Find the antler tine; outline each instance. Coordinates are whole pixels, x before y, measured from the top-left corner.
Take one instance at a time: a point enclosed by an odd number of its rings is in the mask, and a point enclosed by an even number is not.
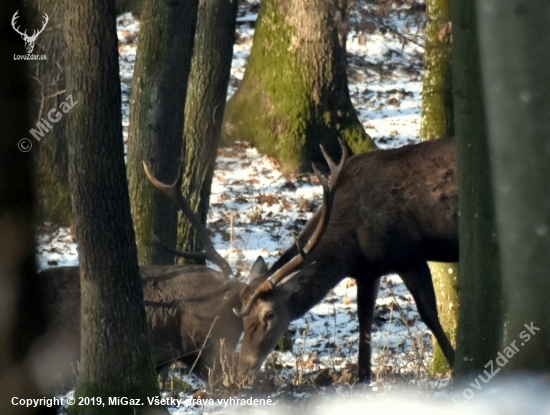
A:
[[[18,20],[19,14],[18,16],[19,11],[17,10],[14,14],[11,21],[12,26],[15,31],[22,36],[26,36],[26,29],[24,33],[19,30],[19,26],[15,27],[17,18]]]
[[[205,251],[197,252],[187,252],[178,250],[170,247],[160,240],[157,235],[153,233],[153,239],[166,250],[174,255],[185,258],[197,260],[202,259],[209,259]]]
[[[153,176],[145,162],[143,162],[145,172],[148,178],[155,187],[167,195],[174,201],[178,208],[190,222],[195,229],[204,247],[204,257],[219,266],[222,270],[222,272],[226,278],[233,275],[230,265],[215,249],[209,235],[208,231],[195,214],[188,202],[183,195],[181,191],[181,186],[183,178],[183,170],[181,167],[175,182],[171,185],[167,185],[161,182]]]
[[[305,257],[305,252],[301,246],[299,241],[295,232],[293,230],[292,235],[293,239],[299,255],[302,257]]]
[[[320,239],[326,228],[332,205],[332,198],[328,182],[328,180],[323,177],[316,166],[313,163],[312,166],[314,173],[319,180],[323,188],[323,201],[319,221],[315,230],[302,251],[297,243],[299,254],[293,258],[273,274],[270,279],[275,284],[276,284],[297,267],[305,260],[305,256],[313,249]]]
[[[37,36],[44,31],[44,30],[46,26],[49,21],[49,18],[47,14],[45,12],[44,14],[45,20],[42,27],[38,32],[36,35]],[[35,36],[34,33],[33,36]]]
[[[152,174],[144,160],[143,162],[144,170],[150,182],[159,190],[164,193],[173,200],[176,201],[177,197],[178,191],[182,184],[183,172],[183,168],[179,168],[178,175],[172,185],[168,185],[160,181]]]
[[[326,161],[329,166],[330,172],[330,188],[331,190],[335,188],[341,172],[348,158],[348,151],[346,146],[344,142],[339,137],[338,140],[341,148],[342,154],[340,161],[338,165],[336,165],[330,156],[322,145],[320,145],[321,151]]]

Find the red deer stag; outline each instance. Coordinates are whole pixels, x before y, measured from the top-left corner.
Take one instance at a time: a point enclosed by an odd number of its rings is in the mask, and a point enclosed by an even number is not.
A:
[[[390,150],[369,152],[348,158],[344,148],[341,163],[336,165],[325,155],[331,171],[329,195],[325,195],[323,207],[307,224],[295,243],[273,266],[268,274],[269,278],[252,293],[247,289],[242,297],[244,307],[234,312],[244,320],[244,333],[239,361],[239,373],[246,376],[255,373],[292,321],[300,317],[322,300],[325,295],[345,277],[353,277],[357,284],[357,303],[360,333],[358,369],[359,381],[369,381],[371,374],[371,330],[380,276],[396,272],[402,279],[414,298],[421,318],[435,335],[451,367],[454,361],[454,350],[439,322],[434,289],[427,261],[458,262],[458,218],[455,144],[453,139],[444,138],[437,140]]]
[[[261,259],[251,270],[251,286],[235,280],[229,280],[231,269],[229,265],[214,248],[206,229],[188,206],[182,195],[174,196],[175,189],[181,188],[181,175],[172,186],[167,186],[155,180],[146,167],[146,171],[153,184],[173,198],[176,203],[188,217],[197,231],[205,250],[198,253],[184,253],[172,250],[176,255],[207,259],[219,266],[221,273],[202,265],[153,265],[140,267],[147,319],[150,331],[154,362],[159,368],[175,360],[180,360],[193,367],[204,379],[208,378],[209,370],[213,369],[213,380],[220,380],[220,340],[224,340],[225,350],[230,354],[234,351],[243,330],[243,321],[232,312],[233,307],[242,307],[241,292],[264,281],[267,268]],[[80,357],[80,276],[78,267],[59,267],[45,270],[40,273],[47,299],[49,319],[51,327],[46,341],[53,356],[54,370],[60,377],[61,387],[70,385],[75,363]]]
[[[151,339],[154,363],[159,369],[176,360],[182,361],[204,378],[208,379],[209,370],[213,370],[212,375],[214,380],[220,380],[220,340],[224,339],[225,350],[230,354],[234,351],[242,332],[243,327],[242,320],[231,313],[231,307],[241,307],[240,293],[246,284],[237,281],[227,282],[218,271],[199,265],[152,265],[140,267],[146,312]],[[47,269],[39,273],[46,294],[48,318],[51,327],[46,341],[53,354],[52,361],[55,367],[54,372],[59,378],[60,387],[71,386],[75,363],[80,360],[80,275],[78,266]]]

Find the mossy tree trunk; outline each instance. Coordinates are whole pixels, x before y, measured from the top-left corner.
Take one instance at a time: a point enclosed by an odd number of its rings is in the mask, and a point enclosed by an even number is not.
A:
[[[476,3],[480,45],[480,53],[489,138],[489,144],[500,255],[500,261],[507,325],[502,350],[513,342],[520,351],[516,354],[508,346],[508,361],[502,372],[528,372],[543,374],[547,378],[550,370],[550,280],[548,276],[550,267],[550,79],[547,72],[550,65],[550,3],[544,0],[523,0],[512,2],[496,0],[481,0]]]
[[[375,148],[374,144],[359,121],[350,99],[347,80],[346,36],[347,26],[345,19],[346,1],[335,1],[317,0],[306,2],[299,0],[264,0],[261,4],[253,45],[243,80],[238,90],[228,103],[224,120],[223,141],[244,140],[251,142],[262,152],[276,157],[286,170],[310,170],[312,161],[325,164],[318,145],[323,144],[335,159],[339,158],[340,149],[336,138],[341,136],[355,154]]]
[[[185,100],[190,69],[197,14],[198,0],[178,0],[170,2],[163,0],[146,0],[143,14],[135,70],[132,81],[130,125],[128,145],[128,172],[132,212],[138,250],[139,265],[174,263],[174,257],[152,239],[153,233],[169,246],[175,247],[177,232],[177,209],[172,201],[155,189],[145,176],[142,161],[146,161],[154,175],[163,182],[170,183],[176,178],[179,169],[183,130]]]
[[[425,69],[422,98],[422,113],[420,135],[422,140],[436,139],[443,136],[449,136],[453,134],[452,84],[451,74],[450,6],[450,0],[426,0],[428,23],[426,28]],[[456,334],[458,315],[458,269],[457,264],[429,263],[438,302],[438,310],[441,323],[451,343],[456,344]],[[434,359],[432,370],[437,373],[445,373],[448,369],[448,364],[441,349],[438,345],[434,352]]]
[[[469,382],[485,370],[484,365],[497,356],[502,338],[502,298],[496,229],[486,121],[481,79],[475,8],[475,0],[452,1],[453,41],[453,72],[455,123],[455,135],[457,139],[459,165],[460,250],[460,284],[459,297],[460,305],[457,338],[457,356],[454,369],[455,381]]]
[[[151,413],[147,403],[147,397],[158,396],[159,392],[152,360],[137,259],[134,233],[131,218],[122,138],[121,101],[114,0],[91,0],[84,2],[67,2],[65,36],[67,42],[68,92],[73,95],[74,105],[66,115],[69,141],[69,178],[79,249],[81,284],[81,364],[75,397],[101,398],[107,403],[109,397],[122,396],[141,399],[146,405],[137,407],[106,405],[100,409],[102,414],[122,414],[129,415]],[[93,405],[71,407],[71,412],[81,414],[96,414],[99,410]]]
[[[40,365],[36,357],[40,352],[37,341],[45,328],[45,314],[39,281],[36,274],[35,251],[35,238],[33,176],[32,154],[19,151],[18,144],[23,137],[29,139],[28,130],[32,126],[29,61],[13,60],[13,55],[24,53],[22,38],[8,24],[0,25],[0,55],[5,57],[0,75],[0,291],[0,377],[3,381],[0,391],[0,413],[14,415],[33,414],[45,408],[30,408],[23,406],[13,406],[11,400],[15,397],[29,399],[46,397],[52,392],[39,388],[39,384],[51,374],[40,371],[48,365]],[[23,27],[30,25],[21,1],[0,1],[0,21],[9,22],[16,10],[20,10],[19,24]]]
[[[212,179],[226,101],[233,51],[237,10],[237,1],[217,0],[200,0],[198,12],[194,52],[192,60],[185,111],[183,160],[185,169],[183,178],[182,191],[189,201],[191,206],[205,225],[206,223]],[[194,230],[187,219],[180,214],[178,233],[178,248],[185,251],[199,250],[201,245]]]
[[[34,27],[41,27],[46,12],[49,17],[49,21],[44,31],[37,40],[34,53],[47,54],[47,60],[41,61],[31,61],[32,70],[33,98],[33,126],[43,118],[53,127],[46,132],[42,136],[32,137],[33,145],[32,154],[36,157],[37,187],[37,194],[39,221],[47,220],[63,226],[69,226],[72,221],[72,215],[68,183],[66,117],[62,117],[55,122],[55,113],[48,113],[53,109],[59,109],[60,104],[67,99],[65,75],[65,52],[66,46],[63,34],[63,27],[65,7],[63,3],[56,0],[33,0],[31,5]],[[35,141],[38,137],[39,142]]]

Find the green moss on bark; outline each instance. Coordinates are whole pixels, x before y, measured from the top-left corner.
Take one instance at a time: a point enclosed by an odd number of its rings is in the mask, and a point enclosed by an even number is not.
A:
[[[168,414],[168,411],[163,407],[149,406],[148,398],[154,398],[159,397],[159,392],[158,388],[143,386],[146,385],[156,385],[156,377],[150,363],[150,360],[143,358],[138,370],[134,375],[134,379],[139,379],[134,385],[102,385],[91,382],[80,381],[74,396],[75,400],[75,404],[69,407],[69,414],[74,415],[93,415],[97,414],[106,415],[139,415],[137,414],[150,415],[154,414],[163,415]],[[124,401],[117,400],[115,405],[113,398],[127,398],[126,402],[139,403],[135,405],[122,404]],[[152,379],[148,382],[144,382],[143,379]],[[78,404],[88,402],[90,403],[83,405]],[[100,405],[98,399],[99,397],[102,403]]]
[[[42,221],[50,221],[61,226],[70,226],[72,222],[72,208],[68,184],[68,179],[66,173],[58,172],[54,165],[54,171],[47,172],[41,169],[38,179],[39,185],[38,193],[40,202],[39,207],[39,219]]]
[[[424,61],[424,77],[422,95],[422,114],[420,132],[422,140],[432,139],[453,134],[452,76],[451,67],[451,44],[450,21],[450,0],[427,0],[428,23],[426,27],[426,45]]]
[[[425,69],[423,86],[422,111],[420,134],[422,140],[428,140],[446,136],[453,135],[453,119],[451,63],[450,18],[450,0],[427,0],[428,23],[426,29]],[[458,318],[458,264],[434,263],[429,263],[437,298],[439,318],[443,328],[452,344],[456,347],[456,334]],[[441,349],[438,345],[434,351],[434,358],[432,369],[433,373],[444,373],[448,371],[448,364]]]
[[[337,30],[330,19],[322,20],[333,11],[330,5],[319,2],[313,7],[320,17],[312,13],[303,19],[313,20],[310,26],[320,30],[314,33],[305,25],[300,26],[300,12],[305,13],[297,2],[280,0],[263,1],[252,50],[243,81],[238,91],[227,104],[222,139],[226,144],[234,140],[244,140],[253,143],[259,151],[276,157],[286,170],[309,169],[312,161],[324,162],[317,145],[322,143],[329,152],[338,155],[339,149],[336,137],[341,136],[356,154],[376,147],[361,125],[350,101],[345,72],[345,45],[338,42]]]
[[[435,290],[437,294],[438,310],[439,318],[442,326],[450,342],[456,347],[456,338],[459,308],[458,287],[458,266],[454,263],[445,263],[431,262],[429,264]],[[434,358],[431,370],[435,373],[445,374],[449,369],[448,363],[439,345],[434,352]]]

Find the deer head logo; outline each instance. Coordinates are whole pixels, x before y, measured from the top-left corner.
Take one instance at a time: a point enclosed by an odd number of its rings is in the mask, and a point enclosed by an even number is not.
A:
[[[14,30],[19,34],[20,34],[25,43],[25,47],[28,54],[32,54],[35,44],[36,40],[38,36],[45,28],[49,20],[48,16],[45,12],[44,17],[44,22],[42,28],[39,30],[34,30],[32,36],[27,36],[26,29],[24,32],[20,32],[19,27],[16,27],[16,21],[18,17],[18,11],[16,11],[12,18],[11,23]]]

